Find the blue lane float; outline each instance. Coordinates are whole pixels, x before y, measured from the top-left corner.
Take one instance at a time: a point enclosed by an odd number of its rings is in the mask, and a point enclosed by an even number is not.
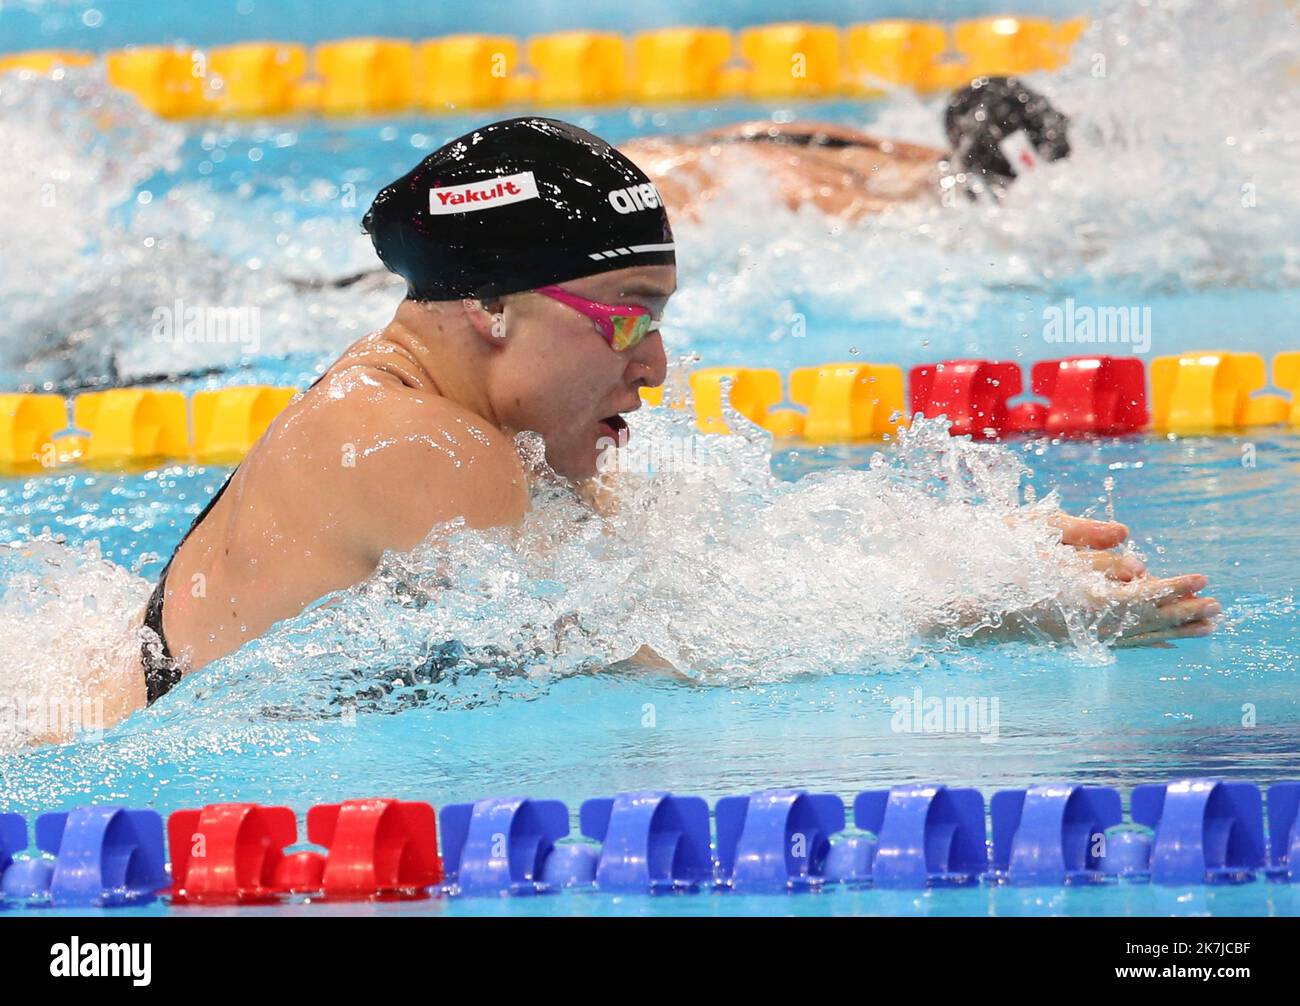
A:
[[[155,811],[103,806],[40,815],[35,824],[37,855],[19,859],[14,856],[27,848],[26,820],[15,814],[0,815],[0,889],[8,899],[68,906],[113,907],[150,901],[169,885],[162,819]]]
[[[49,894],[54,905],[124,905],[148,900],[168,886],[163,823],[158,812],[114,807],[86,807],[67,812],[42,814],[35,824],[36,846],[55,859]]]
[[[1155,837],[1151,855],[1150,879],[1158,884],[1193,884],[1254,880],[1254,872],[1266,866],[1262,803],[1259,788],[1251,783],[1193,779],[1170,783],[1136,786],[1131,795],[1131,819],[1154,830]]]
[[[766,790],[749,796],[723,797],[715,804],[717,876],[723,884],[739,891],[803,890],[818,886],[825,881],[824,870],[831,846],[830,837],[844,829],[845,815],[842,798],[832,794],[813,794],[797,789]]]
[[[569,814],[566,805],[557,800],[533,800],[523,797],[486,798],[471,804],[457,804],[444,807],[439,816],[442,830],[444,867],[449,887],[465,895],[538,893],[548,886],[543,875],[544,864],[555,848],[555,843],[569,833]]]
[[[600,847],[589,843],[570,841],[564,841],[556,844],[546,857],[541,867],[539,891],[555,891],[560,889],[591,887],[596,881],[597,870]]]
[[[914,889],[961,884],[1059,885],[1132,882],[1178,886],[1255,881],[1300,883],[1300,781],[1278,782],[1263,796],[1255,783],[1191,779],[1134,788],[1126,820],[1117,789],[1064,783],[1000,791],[986,805],[980,790],[917,783],[856,794],[851,828],[840,796],[790,787],[720,798],[712,808],[699,796],[642,790],[586,800],[578,813],[580,837],[570,838],[570,812],[564,802],[515,796],[444,806],[434,821],[409,823],[422,848],[442,859],[445,883],[421,888],[427,893],[472,896],[544,894],[574,887],[607,893],[649,893],[712,890],[751,892],[815,891],[827,885]],[[0,891],[6,901],[35,905],[119,906],[150,900],[171,886],[162,820],[156,812],[108,806],[45,814],[35,820],[35,850],[29,850],[27,819],[16,813],[0,813]],[[184,871],[186,843],[194,828],[175,827],[186,810],[172,814],[172,861]],[[350,897],[385,896],[360,884]]]
[[[47,896],[53,872],[53,864],[44,858],[15,859],[28,846],[27,825],[24,816],[14,813],[0,814],[0,890],[7,900],[26,901]]]
[[[1270,861],[1270,875],[1293,881],[1300,880],[1300,782],[1280,782],[1269,788],[1267,803],[1271,852]]]
[[[710,821],[708,804],[699,796],[677,796],[661,791],[622,793],[612,798],[587,799],[580,808],[580,831],[587,837],[601,844],[594,879],[600,890],[636,892],[690,889],[713,880],[713,860],[710,848]]]
[[[25,849],[27,845],[27,827],[25,817],[16,813],[0,813],[0,873],[10,867],[16,854]]]
[[[1107,850],[1107,829],[1120,825],[1123,817],[1120,793],[1113,788],[1060,784],[996,792],[990,803],[993,838],[993,870],[1008,883],[1022,885],[1054,885],[1105,880],[1108,875],[1102,866]]]
[[[1101,862],[1101,870],[1108,878],[1145,881],[1150,879],[1150,864],[1155,835],[1151,828],[1130,822],[1118,824],[1105,831],[1105,854]]]
[[[876,849],[871,877],[876,886],[896,888],[963,885],[978,882],[988,867],[984,800],[979,790],[950,788],[942,785],[916,785],[860,793],[854,801],[854,818],[857,828],[876,835]]]
[[[823,876],[826,883],[836,883],[851,886],[865,886],[871,884],[873,868],[877,852],[877,839],[875,835],[865,834],[843,834],[833,839],[825,864]]]

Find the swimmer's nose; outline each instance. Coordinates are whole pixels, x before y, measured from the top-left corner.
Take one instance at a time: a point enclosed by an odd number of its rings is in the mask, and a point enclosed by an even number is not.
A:
[[[662,338],[658,332],[653,332],[632,349],[632,356],[627,369],[627,378],[631,387],[638,390],[642,387],[657,387],[663,384],[666,378],[667,360]]]

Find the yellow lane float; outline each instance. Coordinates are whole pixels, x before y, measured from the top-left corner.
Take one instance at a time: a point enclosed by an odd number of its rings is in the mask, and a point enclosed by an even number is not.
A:
[[[430,111],[459,108],[487,108],[499,106],[513,99],[512,83],[519,71],[519,46],[515,39],[505,36],[466,34],[426,40],[417,48],[417,104]]]
[[[628,45],[622,36],[611,32],[572,31],[544,35],[530,39],[527,46],[528,61],[536,75],[535,100],[546,105],[599,104],[621,100],[628,94],[629,76]]]
[[[821,97],[841,92],[841,44],[839,32],[833,26],[801,23],[769,24],[744,30],[740,33],[739,50],[750,69],[748,96],[759,98],[780,97]]]
[[[274,419],[298,392],[296,388],[282,387],[249,386],[197,392],[191,399],[194,433],[193,454],[200,461],[236,460],[244,456],[262,435]]]
[[[732,55],[731,34],[724,29],[704,28],[671,28],[637,34],[633,43],[634,64],[631,97],[640,101],[708,100],[723,95],[727,76],[727,65]]]
[[[796,368],[790,375],[790,399],[807,409],[802,435],[806,439],[816,442],[851,441],[877,437],[890,433],[899,425],[904,414],[904,382],[901,368],[890,365],[859,363],[833,363],[815,367]]]
[[[174,458],[188,456],[189,450],[186,398],[181,392],[125,388],[79,394],[74,400],[73,424],[88,433],[84,460],[91,462],[115,462],[151,458]]]
[[[252,42],[215,48],[211,51],[207,69],[213,110],[226,115],[249,116],[285,114],[295,109],[297,90],[307,72],[308,56],[305,46],[263,42]]]
[[[415,48],[409,41],[378,38],[355,38],[320,44],[315,49],[315,68],[320,81],[319,110],[328,115],[383,114],[404,110],[413,106],[415,90]]]
[[[1149,368],[1152,408],[1152,425],[1155,430],[1179,433],[1200,433],[1285,422],[1290,404],[1283,396],[1271,394],[1251,396],[1267,384],[1265,362],[1259,354],[1221,351],[1196,351],[1179,355],[1155,358]]]
[[[16,466],[53,461],[49,448],[54,434],[68,425],[66,403],[62,396],[47,394],[0,394],[0,464]]]

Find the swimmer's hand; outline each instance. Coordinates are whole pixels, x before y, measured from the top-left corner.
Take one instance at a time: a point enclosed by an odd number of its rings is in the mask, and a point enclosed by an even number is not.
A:
[[[1095,631],[1100,638],[1122,647],[1156,645],[1177,639],[1204,636],[1214,630],[1213,618],[1220,613],[1221,607],[1215,599],[1197,596],[1209,581],[1202,574],[1190,574],[1166,578],[1142,576],[1126,583],[1108,580],[1103,588],[1089,590],[1086,595],[1087,604],[1101,617],[1095,622]],[[997,635],[1009,634],[1020,638],[1040,636],[1062,640],[1070,637],[1069,627],[1059,610],[1037,610],[1010,615]]]
[[[1128,530],[1121,522],[1090,520],[1057,512],[1048,522],[1061,531],[1061,544],[1074,548],[1079,556],[1107,577],[1104,586],[1090,589],[1085,597],[1089,605],[1102,616],[1096,629],[1102,638],[1111,638],[1116,646],[1162,645],[1173,639],[1205,636],[1214,630],[1214,618],[1221,613],[1221,606],[1214,598],[1197,596],[1208,585],[1208,578],[1198,573],[1158,579],[1149,575],[1144,563],[1134,555],[1112,551],[1128,538]],[[980,630],[975,638],[1069,638],[1069,628],[1059,610],[1043,610],[1011,614],[999,628]]]
[[[608,479],[597,476],[582,481],[577,488],[579,498],[596,514],[604,517],[613,516],[618,512],[620,502],[617,490]]]
[[[1105,634],[1116,633],[1116,646],[1139,646],[1165,643],[1170,640],[1208,635],[1214,628],[1213,619],[1222,612],[1221,605],[1214,598],[1197,596],[1208,584],[1208,578],[1200,574],[1187,574],[1163,579],[1150,577],[1144,564],[1135,556],[1110,551],[1128,539],[1128,528],[1119,522],[1091,520],[1059,513],[1048,521],[1062,531],[1062,544],[1072,546],[1110,581],[1104,589],[1089,594],[1093,603],[1108,615],[1100,629]]]
[[[1128,538],[1128,527],[1118,522],[1087,519],[1058,512],[1048,520],[1048,524],[1062,531],[1062,545],[1072,546],[1098,570],[1117,581],[1129,582],[1146,574],[1146,566],[1137,556],[1112,552]]]

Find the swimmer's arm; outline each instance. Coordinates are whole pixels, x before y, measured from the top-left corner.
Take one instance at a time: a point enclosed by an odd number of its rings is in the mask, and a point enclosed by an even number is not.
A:
[[[701,132],[698,137],[705,140],[722,140],[766,134],[774,136],[818,134],[834,140],[879,150],[907,160],[938,161],[948,156],[946,151],[922,145],[887,139],[839,124],[819,121],[796,121],[788,123],[776,123],[770,120],[754,120]]]
[[[759,119],[740,122],[703,131],[694,135],[701,140],[718,140],[741,139],[765,135],[770,136],[820,134],[832,139],[867,145],[875,145],[880,141],[867,133],[838,124],[816,121],[798,121],[786,123],[778,123],[769,119]]]

